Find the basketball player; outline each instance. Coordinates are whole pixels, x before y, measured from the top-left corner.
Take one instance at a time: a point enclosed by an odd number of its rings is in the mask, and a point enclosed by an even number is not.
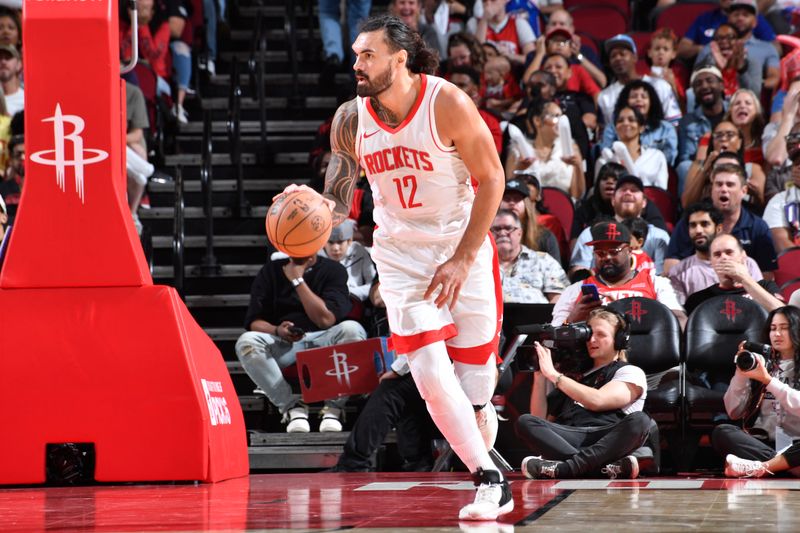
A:
[[[495,386],[498,342],[502,305],[496,254],[488,232],[504,192],[504,174],[490,132],[469,97],[450,82],[426,74],[434,71],[439,60],[425,45],[418,34],[390,15],[367,19],[352,47],[356,60],[354,66],[358,97],[339,106],[331,130],[332,157],[326,175],[326,197],[333,201],[334,225],[346,219],[360,172],[365,170],[374,196],[376,228],[372,253],[381,279],[380,291],[386,305],[395,350],[408,356],[411,373],[433,419],[457,455],[469,469],[478,488],[474,502],[460,509],[460,520],[492,520],[514,508],[510,488],[486,451],[492,448],[497,426],[496,415],[490,401]],[[477,183],[476,193],[470,179]]]

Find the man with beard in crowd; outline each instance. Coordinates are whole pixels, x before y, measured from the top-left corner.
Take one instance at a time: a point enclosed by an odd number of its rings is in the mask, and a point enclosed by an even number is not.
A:
[[[638,177],[630,175],[624,175],[617,180],[611,202],[614,212],[614,219],[620,227],[623,219],[641,217],[648,202],[644,194],[644,186]],[[656,274],[661,274],[665,256],[670,237],[664,230],[655,226],[648,221],[648,233],[643,248],[644,252],[655,261]],[[592,268],[593,258],[590,241],[595,237],[589,227],[581,232],[576,241],[570,263],[570,273],[573,274],[580,270],[588,270]],[[593,264],[597,269],[597,262]]]
[[[694,70],[690,80],[690,84],[695,94],[697,105],[693,111],[682,118],[678,127],[678,153],[676,170],[679,178],[678,191],[679,196],[683,191],[685,178],[697,152],[700,139],[706,134],[712,131],[722,119],[726,110],[723,92],[723,77],[719,69],[713,66],[705,66]]]
[[[723,215],[708,200],[690,205],[684,213],[684,219],[688,226],[689,236],[696,252],[692,255],[683,259],[670,271],[668,276],[681,304],[685,303],[687,296],[720,282],[711,264],[710,257],[710,245],[715,236],[722,232]],[[764,279],[756,262],[752,258],[746,257],[746,265],[751,277],[756,281]]]

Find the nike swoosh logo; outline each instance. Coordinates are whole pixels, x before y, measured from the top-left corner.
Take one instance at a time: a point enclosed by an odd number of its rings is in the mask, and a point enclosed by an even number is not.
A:
[[[364,137],[364,139],[366,139],[378,133],[379,133],[380,130],[377,130],[367,134],[365,132]]]

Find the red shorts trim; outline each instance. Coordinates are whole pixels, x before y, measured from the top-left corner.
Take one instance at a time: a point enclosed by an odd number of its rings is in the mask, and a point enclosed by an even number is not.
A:
[[[499,340],[496,339],[480,346],[462,348],[448,345],[447,348],[448,354],[452,360],[468,364],[484,365],[488,360],[491,355],[495,355],[495,362],[499,365],[503,360],[498,356],[499,346]]]
[[[416,334],[405,336],[399,335],[392,333],[391,337],[392,345],[398,354],[406,354],[435,342],[446,340],[456,336],[458,332],[454,324],[449,324],[438,330],[432,331],[424,331]]]

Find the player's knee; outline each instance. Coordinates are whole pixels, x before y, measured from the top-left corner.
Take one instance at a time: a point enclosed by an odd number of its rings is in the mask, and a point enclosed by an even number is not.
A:
[[[365,330],[361,324],[352,320],[345,320],[338,325],[339,331],[337,338],[337,343],[353,342],[367,339],[367,335]]]

